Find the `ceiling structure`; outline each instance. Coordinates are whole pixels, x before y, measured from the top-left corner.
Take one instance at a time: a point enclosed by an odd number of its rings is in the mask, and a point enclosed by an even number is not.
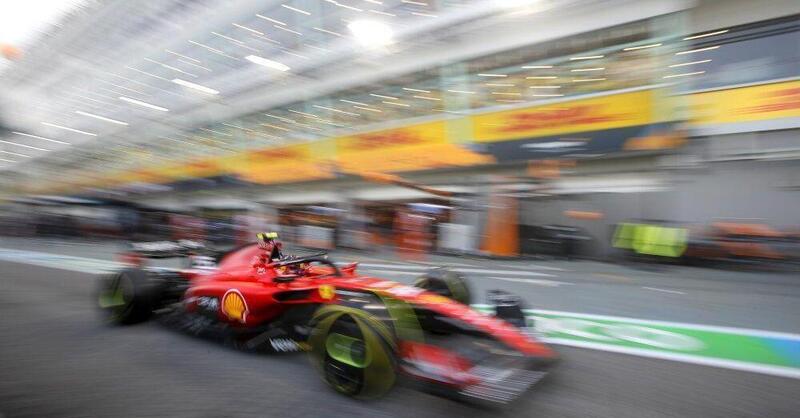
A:
[[[23,59],[0,70],[0,124],[7,129],[0,134],[0,172],[15,173],[18,179],[55,181],[77,171],[109,171],[230,152],[236,149],[277,146],[405,119],[572,94],[588,87],[599,89],[612,78],[574,72],[589,68],[605,68],[634,55],[602,54],[602,65],[589,65],[583,60],[572,60],[567,47],[560,62],[540,63],[559,49],[553,45],[546,53],[522,46],[600,28],[624,24],[688,7],[685,1],[638,1],[635,11],[627,1],[527,0],[159,0],[87,1],[24,53]],[[632,23],[608,34],[609,43],[641,43],[653,34],[650,26]],[[569,43],[573,51],[601,48],[596,37]],[[571,76],[569,88],[546,78]],[[553,26],[553,15],[575,17]],[[491,52],[516,50],[499,58]],[[540,65],[521,65],[533,61]]]

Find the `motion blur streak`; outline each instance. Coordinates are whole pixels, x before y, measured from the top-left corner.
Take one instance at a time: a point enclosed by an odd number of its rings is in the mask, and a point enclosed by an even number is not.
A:
[[[0,4],[0,334],[0,417],[33,416],[407,416],[409,404],[420,417],[497,415],[578,417],[797,416],[799,391],[800,217],[800,5],[796,0],[435,0],[148,1],[33,0]],[[466,370],[475,353],[450,355],[419,341],[397,349],[419,354],[418,365],[451,371],[462,396],[503,401],[522,395],[513,405],[489,411],[398,386],[382,399],[363,404],[326,391],[299,355],[248,355],[168,333],[157,321],[123,329],[105,326],[95,313],[97,277],[142,259],[128,248],[162,248],[194,241],[214,255],[254,241],[258,232],[277,232],[287,254],[326,250],[335,260],[360,262],[359,272],[408,284],[434,266],[468,277],[476,308],[497,314],[487,291],[502,289],[527,302],[518,326],[555,344],[562,361],[543,378],[541,372],[484,364]],[[216,269],[216,258],[195,254],[183,261],[199,271]],[[271,346],[296,352],[304,346],[281,336]],[[158,260],[156,266],[186,268],[177,260]],[[354,351],[335,352],[357,365]]]

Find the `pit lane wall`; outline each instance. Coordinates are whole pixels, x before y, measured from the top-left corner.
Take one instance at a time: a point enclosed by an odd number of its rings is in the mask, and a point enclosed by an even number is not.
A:
[[[556,158],[580,158],[598,155],[663,150],[679,147],[691,136],[796,128],[800,126],[800,81],[791,80],[732,88],[675,95],[667,89],[642,88],[590,95],[571,100],[557,100],[533,106],[527,105],[495,111],[480,112],[460,117],[426,121],[288,146],[239,152],[228,156],[163,167],[155,166],[98,177],[85,177],[79,181],[28,191],[35,193],[71,193],[90,188],[119,189],[141,184],[165,184],[174,188],[207,188],[234,183],[264,185],[329,179],[365,171],[395,173]],[[687,120],[688,132],[677,129],[679,120]]]

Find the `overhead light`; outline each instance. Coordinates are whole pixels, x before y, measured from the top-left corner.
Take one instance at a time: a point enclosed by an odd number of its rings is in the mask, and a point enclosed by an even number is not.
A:
[[[480,73],[476,75],[480,77],[507,77],[507,75],[505,74],[484,73]]]
[[[367,47],[379,47],[388,45],[392,43],[394,34],[390,26],[385,23],[374,20],[363,19],[350,22],[347,26],[350,31],[359,43]]]
[[[78,110],[79,111],[75,111],[75,113],[81,115],[112,123],[126,126],[129,124],[128,123],[121,121],[101,116],[86,112]]]
[[[521,93],[517,92],[491,92],[491,94],[496,95],[504,95],[517,96],[521,96]]]
[[[260,14],[256,14],[257,17],[274,23],[285,26],[287,24],[283,22]]]
[[[555,76],[529,76],[524,78],[528,79],[556,79],[559,77]]]
[[[585,78],[583,79],[573,79],[572,82],[584,82],[603,81],[607,79],[605,78]]]
[[[80,130],[59,125],[51,123],[45,122],[40,122],[44,125],[52,127],[69,131],[86,135],[91,136],[97,136],[97,134]]]
[[[418,95],[414,95],[413,98],[428,100],[433,101],[441,101],[441,99],[439,98],[423,96]]]
[[[369,12],[382,15],[393,17],[395,17],[398,15],[391,13],[390,13],[383,11],[371,9],[370,8]]]
[[[318,27],[312,27],[313,30],[316,30],[325,33],[340,37],[344,36],[343,35],[339,33],[322,28]]]
[[[353,107],[361,110],[370,111],[378,113],[382,113],[382,111],[378,109],[361,106],[355,105]]]
[[[693,72],[687,73],[677,74],[665,76],[663,77],[664,79],[680,77],[696,75],[703,74],[706,72],[704,71],[696,71],[698,72]]]
[[[171,81],[176,84],[177,84],[205,93],[213,95],[219,94],[219,91],[194,83],[184,80],[176,78]]]
[[[516,85],[512,83],[486,83],[483,85],[493,87],[512,87]]]
[[[26,148],[31,149],[42,151],[51,151],[48,149],[46,149],[17,143],[3,140],[0,140],[0,143],[8,144],[9,145],[13,145]]]
[[[0,161],[14,163],[18,162],[16,160],[12,160],[1,158],[0,157]]]
[[[556,89],[561,87],[562,86],[556,85],[548,85],[550,86],[544,85],[546,86],[529,86],[530,89]]]
[[[39,136],[20,132],[13,131],[12,133],[18,135],[24,136],[37,139],[55,143],[66,145],[70,145],[70,144],[66,142],[53,139],[51,139]]]
[[[382,103],[386,104],[399,106],[406,107],[410,107],[410,105],[408,104],[398,102],[384,101]]]
[[[655,43],[657,44],[652,44],[639,46],[633,47],[624,48],[623,51],[631,51],[635,50],[646,49],[660,46],[664,45],[661,43]]]
[[[369,106],[368,104],[360,102],[344,99],[340,99],[341,102],[343,102],[355,105],[365,106]]]
[[[719,44],[716,46],[707,47],[693,50],[684,51],[676,53],[675,55],[680,55],[689,54],[693,53],[706,51],[713,50],[720,48]]]
[[[571,57],[570,60],[582,60],[597,59],[602,58],[605,56],[603,55],[596,55],[594,56],[583,56]]]
[[[307,11],[300,9],[284,4],[281,5],[281,6],[287,9],[306,15],[311,15],[311,13]]]
[[[730,31],[727,28],[726,30],[722,30],[703,34],[691,36],[683,38],[683,40],[690,40],[707,37],[726,33]]]
[[[302,36],[302,33],[291,29],[289,29],[286,27],[278,25],[273,25],[273,27],[284,31],[292,33],[297,35]]]
[[[164,112],[168,112],[170,110],[169,109],[148,103],[134,99],[123,96],[120,96],[119,99],[126,102],[148,108]]]
[[[256,64],[281,71],[287,71],[291,68],[286,65],[275,61],[274,61],[258,56],[254,55],[250,55],[246,57],[247,60]]]
[[[685,66],[699,64],[713,61],[710,59],[705,59],[707,60],[702,60],[677,64],[670,65],[667,67],[672,68]]]
[[[533,94],[530,96],[535,97],[562,97],[565,95],[561,94]]]
[[[395,97],[389,96],[377,94],[370,93],[370,96],[392,100],[396,100],[399,98]]]
[[[549,69],[554,67],[551,65],[531,65],[529,66],[523,66],[520,68],[527,69]]]
[[[417,89],[413,88],[407,88],[403,87],[402,89],[407,91],[423,93],[427,93],[428,94],[432,92],[428,90]]]
[[[597,67],[595,68],[588,68],[576,69],[572,69],[571,72],[580,72],[597,71],[601,71],[606,69],[603,67]]]
[[[412,16],[413,15],[424,17],[429,17],[434,18],[439,17],[436,15],[427,13],[417,12],[411,12]]]
[[[201,62],[201,61],[194,58],[189,57],[170,50],[169,49],[165,49],[165,52],[169,53],[176,56],[193,61],[198,64],[202,63]]]
[[[448,89],[447,91],[452,93],[471,94],[476,94],[476,92],[474,91],[456,90],[454,89]]]
[[[21,157],[30,158],[31,156],[23,154],[12,152],[8,151],[0,150],[0,153],[4,153],[7,154]]]

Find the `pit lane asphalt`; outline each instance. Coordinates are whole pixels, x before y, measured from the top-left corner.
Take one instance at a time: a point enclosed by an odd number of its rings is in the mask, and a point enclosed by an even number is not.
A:
[[[336,395],[321,382],[302,354],[260,355],[237,352],[214,343],[185,336],[155,323],[126,327],[108,327],[99,321],[91,298],[94,282],[89,274],[8,262],[0,262],[0,414],[5,417],[138,417],[142,416],[217,417],[273,416],[278,417],[472,417],[491,416],[520,417],[793,417],[800,411],[800,380],[574,348],[558,347],[564,361],[543,383],[510,409],[497,411],[479,409],[401,387],[395,389],[387,398],[362,403]]]

